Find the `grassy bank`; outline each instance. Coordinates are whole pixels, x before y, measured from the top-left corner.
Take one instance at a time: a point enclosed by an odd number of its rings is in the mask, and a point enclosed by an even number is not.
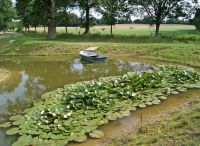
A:
[[[27,33],[23,33],[20,35],[16,35],[0,36],[0,55],[55,55],[78,54],[80,50],[92,46],[99,46],[100,50],[99,51],[107,54],[108,56],[123,55],[136,58],[144,58],[168,61],[179,63],[195,67],[200,67],[200,37],[199,33],[194,31],[190,26],[175,26],[167,28],[165,25],[166,29],[161,29],[161,34],[158,38],[154,36],[146,30],[146,34],[142,35],[138,35],[139,30],[141,33],[142,28],[133,29],[132,35],[129,33],[123,34],[131,28],[120,28],[116,27],[116,29],[119,33],[113,37],[107,34],[101,35],[97,33],[93,33],[89,35],[78,35],[72,31],[71,33],[67,35],[61,32],[63,31],[58,31],[57,40],[53,41],[48,41],[46,38],[46,34],[40,32],[36,33],[32,32]],[[94,28],[97,29],[102,29],[100,28]]]
[[[161,117],[160,119],[155,122],[149,122],[141,127],[139,131],[120,138],[115,140],[111,142],[108,146],[120,146],[147,145],[154,145],[152,146],[162,145],[169,146],[174,145],[179,146],[183,145],[190,146],[198,146],[200,142],[200,122],[199,124],[200,116],[200,99],[198,96],[193,102],[189,103],[180,109],[170,115],[169,117],[165,118]]]

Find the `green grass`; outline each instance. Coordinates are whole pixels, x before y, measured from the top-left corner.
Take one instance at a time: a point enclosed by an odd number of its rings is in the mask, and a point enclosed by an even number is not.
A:
[[[167,118],[161,118],[162,120],[156,122],[151,124],[149,123],[147,124],[142,126],[139,131],[120,138],[115,140],[111,142],[108,146],[130,146],[137,145],[150,146],[148,145],[157,146],[162,146],[160,145],[169,146],[173,146],[171,145],[180,146],[199,146],[200,142],[200,121],[199,123],[200,117],[200,98],[197,98],[196,100],[189,104],[187,108],[186,107],[172,114]]]
[[[99,46],[100,50],[98,51],[105,53],[109,56],[123,55],[138,58],[144,58],[160,60],[179,63],[195,67],[200,67],[200,33],[196,32],[192,26],[185,26],[179,25],[167,28],[169,27],[164,26],[165,28],[161,30],[161,35],[157,37],[150,35],[148,31],[144,29],[141,31],[141,28],[133,29],[125,28],[121,28],[117,27],[115,31],[119,33],[118,35],[111,36],[107,34],[102,35],[93,33],[89,35],[78,35],[74,33],[68,34],[61,33],[63,29],[59,29],[57,36],[57,40],[53,41],[46,40],[46,34],[41,32],[35,33],[36,32],[23,33],[22,35],[18,35],[0,36],[0,55],[57,55],[78,54],[80,50],[92,46]],[[143,31],[147,35],[134,35],[130,30],[136,32]],[[12,43],[8,43],[12,40],[16,40]],[[72,29],[73,31],[77,31],[76,29]]]
[[[155,27],[153,27],[149,28],[149,25],[141,24],[118,24],[120,25],[113,26],[113,31],[114,35],[118,35],[133,36],[133,35],[138,36],[150,35],[154,33],[155,33]],[[169,35],[180,33],[193,33],[195,28],[194,26],[190,25],[174,25],[162,24],[160,30],[161,31],[160,33],[164,35],[166,35],[171,34]],[[110,35],[110,26],[95,26],[90,28],[90,33],[93,34]],[[77,27],[75,28],[68,28],[68,32],[72,34],[76,34],[77,35],[84,32],[84,28],[81,28]],[[57,30],[58,33],[65,33],[65,28],[61,27],[58,27]],[[40,32],[43,32],[43,28],[38,28],[39,33]],[[30,29],[33,30],[35,29]]]

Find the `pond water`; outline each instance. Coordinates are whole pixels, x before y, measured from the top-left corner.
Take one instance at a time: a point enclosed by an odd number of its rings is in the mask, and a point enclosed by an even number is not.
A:
[[[59,56],[57,57],[0,57],[0,68],[4,68],[9,70],[11,72],[11,76],[5,81],[0,84],[0,124],[4,121],[6,117],[2,115],[2,113],[11,112],[20,109],[22,109],[27,106],[25,99],[33,99],[37,98],[41,95],[46,92],[57,88],[62,87],[67,84],[96,79],[100,77],[116,76],[124,74],[131,71],[141,71],[149,69],[151,65],[147,65],[157,63],[150,61],[119,58],[110,58],[107,62],[103,63],[93,64],[87,64],[79,60],[79,56]],[[134,113],[133,112],[132,116],[118,120],[107,125],[100,127],[105,133],[104,139],[111,138],[115,136],[120,134],[123,129],[132,129],[139,119],[138,111]],[[161,111],[186,101],[190,96],[190,98],[197,95],[200,95],[200,91],[191,91],[186,94],[182,94],[183,98],[178,97],[174,98],[171,98],[159,106],[155,107],[151,107],[144,110],[144,115],[150,113],[149,115],[158,113],[155,111]],[[5,136],[5,131],[1,129],[0,134],[0,146],[10,146],[16,139],[16,137]],[[83,146],[96,146],[101,145],[102,139],[98,140],[88,140],[87,142],[80,144]]]

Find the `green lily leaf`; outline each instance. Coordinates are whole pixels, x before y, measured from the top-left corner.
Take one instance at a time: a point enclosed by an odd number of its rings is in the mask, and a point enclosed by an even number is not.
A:
[[[6,131],[6,135],[15,135],[19,132],[19,128],[13,128],[11,129],[10,129]]]
[[[145,108],[147,106],[143,103],[140,103],[139,106],[141,108]]]
[[[21,115],[15,115],[9,118],[10,121],[14,121],[18,120],[23,116]]]
[[[87,136],[85,134],[83,135],[77,135],[77,136],[74,140],[75,142],[79,142],[79,143],[83,142],[87,140]]]
[[[98,139],[104,137],[104,133],[102,131],[96,130],[91,132],[90,131],[89,136],[92,138]]]
[[[159,96],[159,99],[166,100],[168,98],[165,96]]]
[[[9,128],[11,126],[11,122],[5,122],[7,123],[0,124],[0,128]]]

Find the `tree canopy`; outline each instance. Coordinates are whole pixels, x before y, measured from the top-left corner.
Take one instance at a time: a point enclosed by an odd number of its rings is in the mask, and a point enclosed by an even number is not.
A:
[[[111,26],[111,35],[113,34],[113,29],[112,29],[113,27],[112,26],[115,25],[118,19],[124,17],[128,17],[129,19],[129,15],[128,2],[124,0],[100,0],[100,3],[99,8],[98,8],[100,13],[102,14],[103,18],[106,22],[108,24]]]
[[[10,23],[10,21],[11,23],[13,18],[14,20],[15,12],[15,11],[12,5],[12,1],[10,0],[0,0],[0,32],[3,31],[5,31],[8,27]]]
[[[89,33],[91,25],[100,24],[107,24],[111,26],[111,36],[113,33],[113,26],[117,23],[131,23],[131,15],[139,14],[144,16],[144,21],[137,20],[134,22],[139,23],[143,23],[156,24],[156,36],[159,34],[160,24],[164,22],[169,23],[176,23],[179,17],[183,17],[192,16],[192,12],[196,8],[189,3],[191,2],[197,2],[197,0],[150,0],[86,0],[23,0],[16,0],[16,4],[17,20],[20,20],[25,30],[29,30],[29,27],[35,27],[35,31],[38,26],[48,27],[48,32],[47,39],[56,39],[56,26],[65,26],[67,34],[68,26],[83,26],[85,29],[84,35],[85,34]],[[15,11],[11,0],[0,0],[0,31],[7,29],[11,23],[14,17]],[[194,21],[198,30],[198,24],[199,10],[198,10],[195,17]],[[102,17],[101,19],[97,19],[92,16],[94,12],[99,13]],[[72,12],[73,9],[79,10],[81,15],[80,17],[73,13]]]
[[[137,8],[136,10],[140,9],[139,13],[140,12],[144,12],[152,21],[152,23],[156,24],[156,37],[159,33],[160,25],[166,17],[167,18],[177,18],[182,16],[182,17],[186,16],[188,6],[189,7],[190,7],[190,3],[186,0],[129,0],[130,4],[132,4],[134,8],[138,7]]]

